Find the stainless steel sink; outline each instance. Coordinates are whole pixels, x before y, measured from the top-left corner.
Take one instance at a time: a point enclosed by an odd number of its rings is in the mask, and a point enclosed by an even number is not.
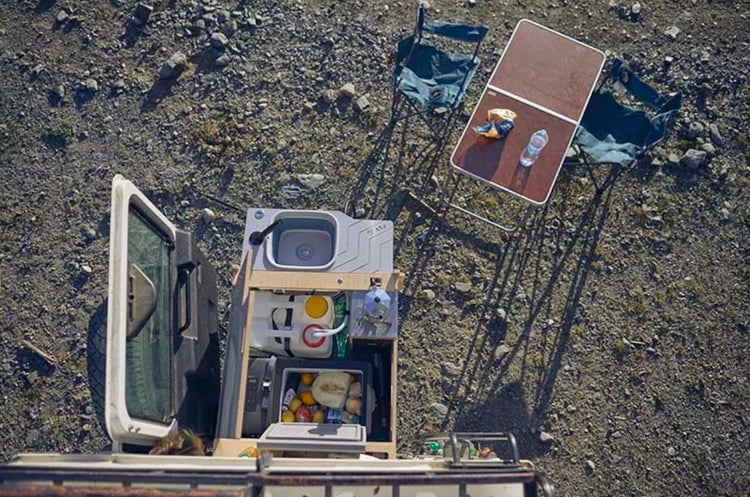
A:
[[[266,253],[269,263],[274,267],[285,270],[326,270],[334,263],[337,250],[338,223],[335,217],[324,212],[300,211],[283,211],[276,214],[271,221],[282,221],[273,231],[266,243]]]

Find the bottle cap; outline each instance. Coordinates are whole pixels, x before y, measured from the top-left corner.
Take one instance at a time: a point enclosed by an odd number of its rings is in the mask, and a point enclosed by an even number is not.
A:
[[[318,319],[324,316],[328,311],[329,306],[327,301],[324,297],[317,295],[312,296],[308,297],[305,303],[305,313],[309,316],[314,319]]]

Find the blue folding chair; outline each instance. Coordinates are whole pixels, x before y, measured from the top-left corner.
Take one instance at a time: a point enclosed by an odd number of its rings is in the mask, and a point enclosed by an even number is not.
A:
[[[682,106],[682,93],[677,93],[669,96],[660,93],[637,77],[630,68],[619,59],[614,58],[607,76],[593,93],[587,106],[574,139],[582,153],[581,161],[585,166],[604,165],[631,167],[640,163],[647,151],[665,138],[674,115]],[[642,104],[645,108],[634,108],[620,102],[609,86],[613,86],[616,93],[629,95],[638,104]],[[608,185],[609,181],[599,186],[588,168],[598,192]],[[617,176],[610,174],[608,181]]]
[[[418,5],[417,20],[414,33],[398,42],[394,63],[393,82],[393,93],[391,113],[391,124],[414,115],[419,115],[440,141],[444,140],[447,132],[462,106],[466,90],[480,62],[478,55],[479,48],[488,31],[488,27],[472,25],[447,23],[426,20],[424,5]],[[459,54],[445,51],[432,42],[444,37],[459,42],[471,43],[475,46],[472,54]],[[442,125],[438,126],[426,117],[425,113],[439,108],[446,109],[441,115]]]

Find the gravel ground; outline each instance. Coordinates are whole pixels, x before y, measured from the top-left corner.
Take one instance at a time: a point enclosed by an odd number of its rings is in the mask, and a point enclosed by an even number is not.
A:
[[[390,54],[398,38],[413,29],[414,3],[257,0],[238,4],[223,0],[136,2],[129,0],[0,2],[0,385],[0,458],[22,451],[86,452],[102,449],[109,441],[96,419],[86,374],[87,330],[106,293],[110,182],[117,172],[132,180],[180,227],[193,231],[219,273],[220,307],[226,324],[231,266],[239,261],[244,217],[225,205],[341,209],[350,201],[370,217],[388,217],[396,223],[397,266],[409,274],[401,308],[399,419],[399,451],[413,455],[421,437],[446,429],[513,431],[523,454],[548,473],[561,495],[745,495],[750,487],[748,329],[750,322],[750,192],[748,2],[694,1],[642,3],[503,1],[431,2],[431,17],[485,23],[492,29],[480,53],[484,62],[466,98],[471,109],[518,19],[530,18],[620,57],[664,91],[683,91],[686,100],[669,141],[653,151],[653,164],[623,173],[599,196],[582,168],[565,169],[547,206],[532,211],[519,231],[508,237],[457,215],[435,216],[429,207],[448,187],[447,152],[432,171],[417,154],[426,141],[417,126],[396,128],[387,152],[381,153],[390,106]],[[515,212],[519,205],[464,184],[455,198],[491,212]],[[363,96],[371,106],[361,113],[356,108]],[[407,188],[426,202],[408,201]]]

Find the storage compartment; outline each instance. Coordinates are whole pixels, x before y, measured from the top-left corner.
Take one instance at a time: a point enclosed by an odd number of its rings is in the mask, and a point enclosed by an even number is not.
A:
[[[253,358],[249,365],[242,426],[242,437],[258,438],[271,423],[281,422],[285,394],[288,390],[290,378],[298,378],[304,373],[313,373],[314,377],[322,372],[341,371],[354,376],[361,383],[364,393],[372,384],[372,364],[362,361],[334,361],[270,357],[272,358]],[[371,421],[370,405],[363,394],[362,411],[358,424],[368,427]],[[296,388],[298,396],[301,391],[310,391],[310,387],[302,386],[300,380],[300,387]]]
[[[367,419],[368,407],[372,404],[368,403],[368,378],[365,377],[364,370],[370,364],[364,364],[358,369],[349,369],[341,367],[332,368],[322,368],[311,362],[315,367],[302,368],[298,367],[287,367],[281,371],[281,393],[277,407],[279,415],[275,422],[289,422],[283,419],[283,412],[288,409],[296,414],[295,410],[290,404],[294,402],[294,398],[300,399],[302,406],[307,406],[313,416],[320,410],[325,413],[322,421],[310,419],[304,422],[311,422],[329,424],[359,424],[367,426]],[[344,405],[340,407],[334,407],[323,405],[315,394],[314,389],[315,383],[320,378],[322,373],[344,373],[343,377],[348,383],[341,394],[344,398]],[[361,389],[361,405],[359,413],[349,411],[347,402],[350,397],[350,388],[358,382]],[[312,375],[312,385],[304,385],[304,375]],[[304,400],[314,399],[315,404],[310,404]]]
[[[365,361],[372,367],[372,375],[370,381],[373,388],[374,400],[368,421],[368,441],[383,442],[395,442],[396,434],[396,365],[396,342],[389,340],[364,340],[358,339],[352,341],[352,347],[346,357],[356,362]]]

